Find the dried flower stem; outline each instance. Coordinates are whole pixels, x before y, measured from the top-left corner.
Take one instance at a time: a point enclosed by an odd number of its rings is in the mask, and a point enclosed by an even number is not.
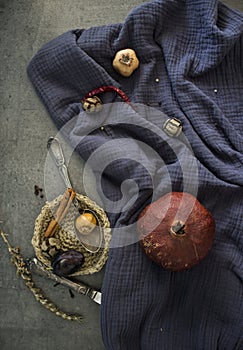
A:
[[[22,256],[20,253],[20,248],[12,248],[6,237],[6,233],[5,235],[0,228],[0,234],[3,240],[7,246],[9,252],[11,256],[11,261],[16,267],[17,271],[17,275],[20,275],[24,281],[26,285],[33,294],[35,296],[36,300],[40,302],[45,308],[66,320],[76,321],[80,323],[83,319],[81,315],[69,314],[59,309],[55,304],[45,297],[43,291],[39,288],[36,287],[32,279],[31,273],[30,273]]]

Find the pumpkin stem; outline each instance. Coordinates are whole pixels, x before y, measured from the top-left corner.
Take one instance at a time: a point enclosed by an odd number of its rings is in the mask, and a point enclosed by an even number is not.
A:
[[[185,235],[186,231],[185,233],[185,224],[179,221],[176,222],[176,223],[171,226],[171,232],[176,235],[181,236],[181,235]]]

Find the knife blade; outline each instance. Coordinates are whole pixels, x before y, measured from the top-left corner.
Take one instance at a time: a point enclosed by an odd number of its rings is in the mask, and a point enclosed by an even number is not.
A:
[[[58,276],[53,273],[51,269],[49,270],[47,269],[43,263],[36,258],[30,258],[25,260],[25,262],[30,272],[35,273],[43,277],[50,279],[75,291],[79,293],[80,294],[87,296],[96,303],[100,305],[101,301],[102,293],[81,282],[74,282],[74,281],[67,278]]]

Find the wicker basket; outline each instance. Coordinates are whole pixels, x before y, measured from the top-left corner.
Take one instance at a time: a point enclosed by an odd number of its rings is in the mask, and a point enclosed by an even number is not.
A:
[[[51,268],[51,261],[56,254],[61,251],[75,250],[82,253],[84,256],[84,263],[80,269],[71,276],[80,275],[92,274],[99,271],[105,265],[108,255],[109,244],[111,237],[110,223],[104,211],[96,203],[85,196],[76,193],[76,197],[82,210],[90,210],[95,214],[98,221],[98,228],[101,232],[102,238],[101,248],[96,252],[90,252],[86,250],[84,246],[77,237],[75,231],[74,222],[77,215],[77,208],[71,206],[67,214],[53,237],[47,238],[45,236],[45,232],[47,227],[58,207],[63,195],[59,196],[52,201],[45,204],[35,222],[34,233],[32,239],[32,243],[37,257],[47,268]]]

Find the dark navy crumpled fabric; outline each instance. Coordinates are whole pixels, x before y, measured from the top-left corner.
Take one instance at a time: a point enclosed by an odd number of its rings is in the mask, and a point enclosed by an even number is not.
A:
[[[230,9],[216,0],[161,0],[146,3],[130,12],[124,23],[69,31],[43,46],[30,62],[28,72],[31,81],[58,128],[64,128],[68,140],[85,160],[93,159],[90,163],[101,184],[100,190],[109,201],[108,215],[114,228],[113,246],[110,250],[102,291],[101,324],[104,343],[107,349],[122,350],[216,349],[237,350],[243,349],[243,238],[243,14]],[[157,266],[146,258],[138,243],[119,241],[119,230],[135,237],[136,233],[128,230],[134,230],[137,217],[146,204],[171,190],[195,193],[200,202],[213,213],[216,224],[216,235],[214,245],[208,256],[199,264],[190,270],[178,273],[167,271]],[[112,103],[115,117],[119,116],[121,123],[112,124],[112,118],[108,118],[109,125],[99,129],[106,121],[101,111],[100,118],[83,113],[81,100],[90,90],[104,85],[111,85],[121,88],[138,107],[135,111],[114,93],[110,92],[100,96],[104,103]],[[114,71],[111,64],[116,51],[128,47],[135,49],[141,64],[130,78],[124,78]],[[179,118],[183,125],[183,133],[175,141],[163,132],[163,124],[166,118]],[[91,154],[104,146],[102,162]],[[119,201],[118,211],[113,211],[109,203],[114,203],[114,209]],[[103,161],[109,163],[98,173]],[[105,147],[107,142],[113,147]]]

